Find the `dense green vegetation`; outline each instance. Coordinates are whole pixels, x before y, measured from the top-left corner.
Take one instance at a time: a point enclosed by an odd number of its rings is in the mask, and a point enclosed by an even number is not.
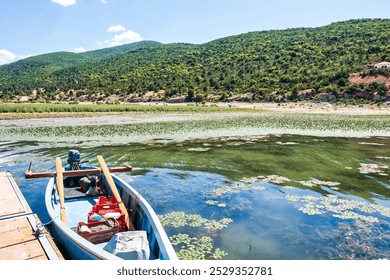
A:
[[[182,44],[161,44],[154,42],[145,42],[80,54],[66,53],[57,53],[33,57],[0,67],[0,97],[4,100],[12,100],[17,96],[34,94],[35,100],[57,100],[70,101],[74,100],[103,101],[110,97],[125,101],[164,100],[180,95],[185,101],[224,100],[241,95],[242,101],[259,100],[278,100],[314,98],[317,94],[325,92],[340,98],[347,93],[352,96],[358,90],[366,92],[365,98],[370,99],[375,92],[385,98],[389,91],[385,84],[361,85],[351,84],[348,78],[350,73],[362,71],[365,65],[374,62],[390,60],[390,46],[389,19],[363,19],[335,23],[319,28],[299,28],[248,33],[219,39],[202,45]]]

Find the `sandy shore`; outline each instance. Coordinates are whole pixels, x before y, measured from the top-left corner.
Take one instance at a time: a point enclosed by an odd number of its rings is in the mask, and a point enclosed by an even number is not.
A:
[[[154,106],[204,106],[226,108],[232,108],[255,109],[275,112],[298,113],[316,113],[335,114],[333,113],[342,114],[359,114],[370,115],[375,114],[382,115],[386,115],[390,114],[390,104],[382,104],[381,106],[368,104],[360,105],[346,105],[334,104],[326,102],[317,103],[311,102],[295,102],[279,103],[269,102],[255,103],[233,102],[224,102],[199,104],[191,103],[176,103],[154,102],[146,102],[142,103],[131,103],[135,105]]]
[[[207,106],[212,106],[212,105],[224,108],[230,107],[231,108],[243,108],[264,110],[277,112],[296,113],[326,113],[335,114],[333,113],[342,114],[362,114],[366,115],[377,114],[390,114],[390,104],[385,104],[381,106],[365,104],[366,105],[337,105],[325,102],[320,103],[302,102],[276,103],[248,103],[232,102],[230,103],[215,103],[217,104],[206,103]]]

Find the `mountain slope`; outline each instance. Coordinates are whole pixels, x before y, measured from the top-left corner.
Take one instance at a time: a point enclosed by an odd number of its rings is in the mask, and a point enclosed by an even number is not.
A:
[[[92,101],[116,96],[124,100],[141,99],[152,94],[153,98],[167,99],[177,96],[185,97],[187,101],[222,100],[241,95],[245,100],[278,100],[282,98],[310,98],[321,92],[330,93],[337,97],[342,97],[344,92],[351,91],[354,86],[348,81],[349,74],[360,71],[369,63],[390,60],[390,48],[389,19],[363,19],[334,23],[320,28],[299,28],[248,33],[219,39],[202,45],[180,44],[169,44],[165,45],[156,43],[126,51],[108,49],[82,54],[62,54],[64,58],[61,63],[49,58],[43,66],[38,58],[38,67],[27,65],[23,61],[0,67],[0,89],[3,99],[23,94],[28,95],[34,90],[39,89],[39,99],[54,99],[61,95],[64,100],[71,100],[82,96]],[[371,90],[370,95],[375,93],[376,88],[362,88],[359,90]],[[381,88],[382,95],[386,95],[387,88]]]
[[[37,88],[43,88],[50,91],[58,89],[52,82],[53,76],[57,73],[71,73],[77,66],[113,57],[140,49],[162,44],[154,41],[144,41],[139,42],[120,46],[81,53],[59,52],[39,55],[31,57],[6,65],[0,66],[0,91],[10,92],[26,94],[31,91]]]

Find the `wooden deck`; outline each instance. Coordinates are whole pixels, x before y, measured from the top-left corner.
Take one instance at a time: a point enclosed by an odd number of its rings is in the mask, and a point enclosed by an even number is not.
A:
[[[60,260],[64,259],[62,255],[58,249],[50,236],[43,227],[39,226],[41,224],[37,215],[32,213],[31,209],[13,178],[11,172],[0,172],[0,260]]]

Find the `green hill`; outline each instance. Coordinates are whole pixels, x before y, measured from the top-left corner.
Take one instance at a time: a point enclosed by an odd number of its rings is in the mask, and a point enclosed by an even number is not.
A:
[[[244,101],[255,100],[272,100],[316,98],[322,93],[339,99],[345,97],[373,99],[373,95],[382,97],[375,100],[385,100],[389,97],[388,86],[379,82],[368,84],[354,84],[349,78],[350,73],[361,72],[365,66],[373,62],[390,61],[390,19],[362,19],[334,23],[320,28],[299,28],[254,32],[223,38],[202,45],[184,44],[160,44],[156,42],[144,42],[78,54],[61,52],[33,57],[0,67],[0,98],[9,100],[21,95],[30,95],[35,90],[35,99],[50,100],[88,100],[92,101],[112,99],[131,101],[175,99],[190,101],[239,99]],[[378,73],[372,70],[365,70],[364,75],[381,75],[388,78],[388,71],[382,70]],[[358,91],[366,94],[355,95]]]

